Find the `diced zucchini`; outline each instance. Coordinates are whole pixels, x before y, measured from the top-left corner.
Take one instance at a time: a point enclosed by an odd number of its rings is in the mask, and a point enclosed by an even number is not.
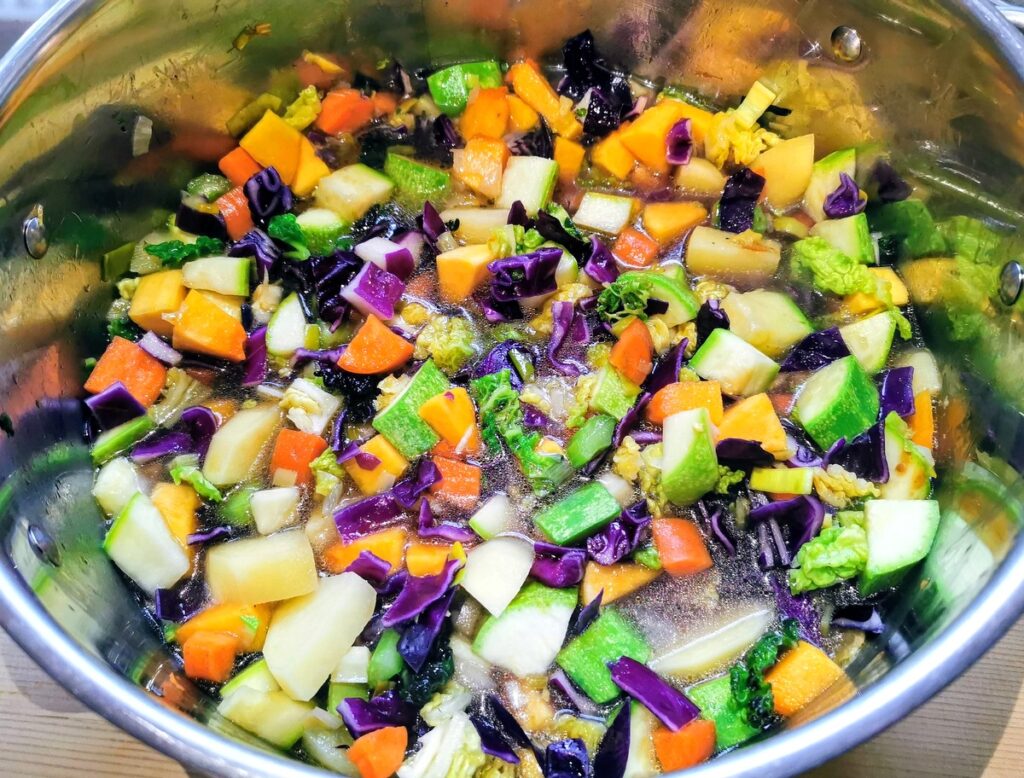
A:
[[[865,523],[868,545],[868,556],[866,566],[859,579],[859,588],[862,595],[867,596],[896,585],[914,565],[924,559],[931,547],[938,529],[940,514],[938,502],[931,500],[868,500],[865,505]]]
[[[618,421],[629,412],[640,392],[640,388],[623,376],[620,372],[610,365],[606,365],[600,369],[594,392],[590,400],[590,408],[599,413],[605,413]]]
[[[748,724],[743,709],[738,706],[732,695],[729,675],[725,675],[701,683],[689,688],[685,693],[690,700],[700,708],[702,718],[712,721],[716,724],[716,751],[721,751],[743,743],[758,734],[759,730]]]
[[[220,695],[223,699],[242,687],[264,692],[278,691],[280,687],[270,672],[265,659],[260,659],[239,672],[221,687]]]
[[[128,421],[103,433],[94,441],[91,451],[91,457],[94,465],[101,465],[128,449],[141,440],[153,430],[156,425],[151,417],[147,414]]]
[[[500,616],[516,596],[529,574],[534,561],[534,548],[531,542],[520,537],[506,536],[486,541],[470,550],[462,576],[461,587],[494,616]]]
[[[879,408],[879,398],[877,389],[871,379],[852,355],[836,361],[814,373],[800,390],[792,415],[824,451],[841,438],[851,441],[869,428],[877,419]]]
[[[205,573],[208,587],[214,599],[222,603],[256,604],[298,597],[314,591],[317,585],[317,570],[310,542],[302,529],[293,529],[265,537],[261,536],[226,542],[207,548]]]
[[[534,522],[538,528],[551,542],[561,545],[572,543],[597,531],[618,516],[621,511],[621,506],[604,485],[598,482],[590,482],[564,498],[544,509],[534,517]]]
[[[376,688],[386,683],[401,673],[404,664],[404,660],[398,650],[398,645],[402,635],[396,629],[387,629],[381,635],[370,657],[367,669],[367,682],[371,687]]]
[[[887,500],[921,500],[927,498],[931,491],[931,478],[935,473],[930,452],[914,443],[907,425],[896,413],[889,413],[885,420],[884,429],[884,445],[889,477],[885,483],[879,485],[880,496]]]
[[[376,593],[370,584],[353,572],[321,579],[313,592],[279,605],[272,616],[264,647],[264,654],[271,672],[283,690],[292,698],[305,701],[313,697],[351,647],[372,616],[376,602]]]
[[[682,269],[676,264],[677,273],[646,271],[632,271],[622,274],[642,284],[650,299],[663,302],[668,306],[667,311],[650,317],[661,319],[668,327],[674,327],[694,319],[699,311],[700,303],[689,287]]]
[[[838,219],[830,219],[816,223],[809,231],[809,235],[823,238],[832,246],[859,263],[867,265],[876,264],[875,248],[871,237],[866,214],[861,213]]]
[[[724,666],[738,658],[760,638],[772,623],[774,615],[771,609],[759,607],[748,610],[724,623],[720,621],[703,630],[699,634],[689,636],[681,643],[672,645],[649,664],[652,669],[659,673],[685,680],[698,678]]]
[[[450,175],[441,169],[422,163],[405,156],[388,152],[385,163],[384,172],[395,184],[395,197],[409,208],[420,209],[427,200],[438,203],[444,200],[450,187]]]
[[[690,366],[702,379],[719,381],[723,392],[731,396],[746,397],[763,392],[772,384],[780,369],[779,365],[740,337],[728,330],[719,328],[712,331],[690,361]]]
[[[851,353],[868,373],[873,374],[881,370],[887,362],[891,349],[896,328],[896,321],[893,315],[886,310],[856,322],[840,327],[840,333]]]
[[[586,191],[573,218],[573,222],[579,227],[609,235],[617,235],[631,223],[639,208],[639,202],[634,198]]]
[[[354,164],[342,168],[321,179],[316,189],[315,196],[316,204],[334,212],[345,222],[351,223],[365,214],[373,205],[387,201],[390,197],[395,185],[389,178],[377,171],[363,164]]]
[[[190,560],[168,527],[160,512],[147,496],[137,492],[131,498],[114,521],[105,538],[103,548],[115,564],[143,590],[151,594],[157,589],[169,589],[189,571]]]
[[[143,490],[143,482],[136,469],[129,459],[121,457],[112,460],[102,467],[97,474],[92,492],[101,508],[109,517],[120,513],[135,494]]]
[[[295,701],[282,691],[263,692],[253,688],[243,686],[222,700],[217,709],[222,716],[242,728],[283,749],[291,748],[301,737],[308,717],[314,706],[310,703]]]
[[[662,471],[662,485],[666,495],[672,503],[683,506],[691,504],[715,487],[718,477],[718,464],[715,450],[713,426],[706,408],[678,412],[666,418],[663,424],[664,433]]]
[[[774,359],[779,358],[792,346],[814,331],[808,319],[790,297],[781,293],[765,290],[754,290],[746,293],[734,292],[729,294],[720,302],[729,318],[730,330],[766,355]]]
[[[691,231],[687,244],[684,259],[688,271],[693,274],[749,281],[769,277],[775,273],[781,259],[781,247],[779,243],[749,232],[738,235],[704,226],[697,226]]]
[[[332,683],[357,684],[366,684],[368,680],[369,663],[371,656],[370,649],[366,646],[354,646],[344,654],[332,673],[331,678]]]
[[[481,537],[488,540],[512,528],[515,517],[513,507],[509,498],[504,494],[494,494],[484,503],[469,520],[469,526]]]
[[[804,495],[811,494],[813,487],[814,468],[804,467],[791,468],[787,467],[775,468],[763,468],[759,467],[752,470],[750,478],[750,488],[758,491],[782,494]]]
[[[814,163],[811,174],[811,178],[804,196],[804,209],[817,223],[827,218],[823,207],[826,199],[841,183],[840,175],[844,173],[852,179],[856,173],[856,149],[849,148],[833,152]]]
[[[406,458],[412,460],[429,451],[439,441],[439,437],[419,415],[419,409],[426,401],[449,388],[448,380],[432,360],[427,360],[416,373],[398,396],[372,420],[373,427],[379,432]]]
[[[204,257],[185,263],[182,268],[184,286],[189,288],[210,291],[226,295],[247,296],[250,290],[250,277],[252,261],[249,257]]]
[[[426,79],[431,96],[441,111],[452,117],[458,116],[465,109],[470,92],[477,88],[489,88],[501,86],[502,74],[499,64],[491,59],[453,65],[434,72]]]
[[[628,657],[645,664],[649,656],[649,648],[641,634],[616,610],[609,608],[602,613],[589,627],[558,654],[557,661],[576,685],[597,703],[602,704],[617,698],[622,692],[612,679],[607,664],[622,657]]]
[[[604,414],[599,414],[589,418],[573,435],[566,449],[566,456],[573,467],[580,468],[611,446],[616,420],[611,416]]]
[[[358,769],[348,756],[348,747],[353,741],[352,737],[343,726],[337,729],[333,729],[316,726],[307,726],[302,735],[302,748],[314,761],[340,775],[353,776],[358,774]]]
[[[258,532],[263,535],[269,535],[290,524],[295,518],[295,513],[299,503],[300,495],[298,487],[292,486],[260,490],[251,494],[250,503],[252,516]]]
[[[284,298],[272,315],[267,326],[266,345],[269,353],[281,357],[289,357],[298,349],[318,345],[309,341],[309,327],[298,294],[293,292]]]
[[[521,202],[531,217],[548,204],[553,193],[558,174],[558,166],[555,161],[544,157],[524,156],[512,156],[507,163],[502,180],[502,189],[496,205],[507,210],[517,201]]]
[[[310,208],[296,216],[296,221],[300,228],[310,253],[315,256],[328,256],[333,253],[339,240],[345,233],[349,225],[335,212],[326,208]]]
[[[280,424],[282,414],[276,405],[269,404],[239,411],[220,427],[213,436],[203,464],[203,475],[216,486],[227,486],[242,482],[246,479],[267,443]]]
[[[562,646],[578,597],[576,588],[553,589],[534,581],[527,584],[502,613],[500,617],[490,616],[480,628],[474,641],[473,650],[476,654],[491,663],[520,676],[538,675],[548,670]]]

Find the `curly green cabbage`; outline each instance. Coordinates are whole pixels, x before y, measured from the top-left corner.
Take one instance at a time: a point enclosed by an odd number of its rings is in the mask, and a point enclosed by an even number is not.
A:
[[[863,528],[855,524],[844,526],[833,526],[825,529],[816,537],[802,546],[797,553],[794,569],[789,570],[789,583],[791,591],[795,594],[831,586],[843,580],[851,579],[863,571],[866,564],[868,551],[866,534]]]

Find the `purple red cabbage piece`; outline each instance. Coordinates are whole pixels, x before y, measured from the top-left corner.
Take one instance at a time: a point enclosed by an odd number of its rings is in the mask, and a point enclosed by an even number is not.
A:
[[[632,94],[627,80],[610,66],[598,51],[592,34],[588,29],[564,42],[562,53],[565,75],[558,85],[558,91],[577,102],[586,100],[586,114],[583,120],[584,132],[590,137],[603,137],[618,128],[624,118],[633,108]]]
[[[549,677],[549,685],[563,695],[579,712],[589,715],[594,715],[597,711],[597,707],[589,697],[576,687],[563,670],[559,668]]]
[[[405,289],[405,285],[399,277],[379,267],[371,262],[366,262],[356,273],[340,293],[341,298],[366,316],[373,314],[385,322],[394,318],[397,305]],[[320,316],[326,320],[330,318]]]
[[[166,365],[173,366],[178,365],[182,360],[182,354],[174,349],[161,338],[153,332],[146,332],[144,336],[138,341],[138,345],[149,354]]]
[[[622,705],[603,737],[594,760],[594,775],[603,778],[622,778],[625,772],[630,750],[631,730],[630,726],[631,710],[629,705]]]
[[[523,383],[510,357],[512,351],[524,357],[535,366],[536,362],[536,356],[531,346],[512,340],[505,340],[494,347],[486,354],[474,368],[473,377],[478,378],[487,375],[500,372],[506,369],[510,370],[510,382],[514,389],[522,388]]]
[[[222,215],[218,213],[211,213],[207,202],[204,198],[196,196],[187,196],[182,199],[175,214],[175,226],[180,230],[197,235],[201,235],[221,240],[227,240],[226,228]]]
[[[852,441],[844,445],[834,452],[830,451],[828,457],[828,463],[836,464],[864,479],[877,483],[887,483],[889,478],[888,464],[885,454],[884,418]]]
[[[878,199],[884,203],[889,203],[901,201],[906,199],[912,194],[912,188],[900,175],[890,163],[883,159],[879,159],[874,164],[869,174],[868,185],[875,190]]]
[[[815,371],[839,359],[849,356],[850,352],[839,331],[838,327],[832,327],[808,335],[796,345],[781,364],[781,372]]]
[[[394,726],[404,726],[410,728],[415,724],[417,712],[414,706],[402,700],[397,691],[390,690],[367,701],[360,698],[345,698],[338,706],[337,710],[347,728],[355,739],[376,730]]]
[[[595,236],[591,236],[591,243],[589,257],[583,267],[583,271],[595,281],[601,284],[611,284],[618,278],[620,271],[613,254],[607,246]]]
[[[489,323],[494,324],[523,319],[523,311],[518,301],[497,301],[489,291],[478,299],[484,317]]]
[[[541,209],[537,214],[535,222],[537,232],[546,239],[562,246],[577,259],[581,260],[588,256],[592,245],[571,234],[557,217]]]
[[[228,251],[228,255],[234,257],[251,257],[255,258],[257,270],[257,280],[262,281],[270,276],[282,255],[281,251],[271,237],[261,229],[255,227],[240,239],[232,244]]]
[[[86,398],[85,403],[100,428],[104,430],[113,428],[144,414],[145,409],[128,390],[122,382],[116,381],[106,388],[94,395]]]
[[[774,594],[779,612],[784,619],[795,619],[800,625],[801,637],[808,642],[820,647],[823,642],[821,631],[821,616],[814,604],[813,599],[807,593],[796,595],[792,594],[785,575],[773,573],[768,575],[769,582]]]
[[[208,601],[208,593],[206,588],[204,576],[197,575],[180,582],[170,589],[157,589],[154,594],[155,615],[160,620],[173,622],[179,624],[185,622],[204,609]]]
[[[490,263],[487,268],[495,275],[490,288],[494,299],[500,302],[505,302],[552,293],[557,289],[555,273],[563,251],[554,247],[546,247],[527,254],[503,258]]]
[[[289,287],[298,291],[303,302],[312,301],[312,306],[307,304],[305,308],[314,308],[318,317],[331,325],[332,331],[340,326],[350,309],[349,301],[341,294],[363,266],[362,261],[351,251],[339,250],[326,257],[313,256],[304,261],[285,259],[282,264],[282,276]]]
[[[699,307],[695,322],[698,347],[706,340],[715,329],[729,329],[730,323],[728,315],[718,299],[710,298]]]
[[[215,526],[217,527],[208,528],[186,535],[186,543],[191,546],[196,545],[204,545],[210,542],[228,540],[233,536],[234,532],[231,526]]]
[[[619,516],[599,531],[587,538],[586,544],[589,557],[602,566],[615,564],[631,554],[646,537],[651,521],[651,517],[646,501],[642,500],[623,510]]]
[[[554,155],[554,139],[551,131],[546,122],[541,118],[538,127],[528,132],[512,138],[508,140],[507,144],[512,155],[519,156],[534,156],[552,159]]]
[[[444,626],[455,591],[451,589],[431,605],[411,624],[406,627],[399,640],[397,650],[407,665],[417,673],[421,671]]]
[[[652,392],[646,391],[640,395],[634,404],[617,423],[612,435],[612,446],[616,448],[621,445],[626,436],[632,435],[634,429],[641,423],[643,413],[653,396]],[[638,440],[634,434],[634,440]]]
[[[824,212],[827,217],[835,219],[848,217],[862,212],[866,206],[866,200],[861,197],[860,189],[854,180],[847,173],[839,173],[840,182],[836,189],[826,196],[823,207]]]
[[[869,605],[861,605],[842,608],[836,610],[831,621],[831,626],[847,629],[855,629],[871,634],[881,634],[885,629],[885,625],[877,608]]]
[[[765,450],[758,442],[749,440],[734,438],[726,438],[719,441],[716,445],[716,453],[719,463],[730,468],[748,470],[754,467],[768,466],[774,462],[774,456]]]
[[[583,579],[586,553],[583,549],[562,547],[537,540],[534,545],[535,557],[531,570],[531,576],[542,583],[555,588],[565,588],[579,584]]]
[[[738,234],[753,228],[754,212],[765,183],[764,177],[745,167],[732,174],[726,182],[718,207],[718,215],[720,228],[725,231]]]
[[[451,166],[453,162],[453,149],[464,147],[464,141],[450,118],[443,114],[435,118],[423,116],[417,118],[411,138],[411,142],[415,150],[415,155],[418,159],[436,162],[442,166],[447,167]]]
[[[344,572],[353,572],[371,583],[382,584],[388,577],[390,570],[390,563],[382,559],[372,552],[363,550],[354,561],[345,568]]]
[[[386,627],[391,627],[408,621],[418,616],[434,603],[441,599],[452,585],[455,575],[462,563],[457,560],[449,560],[440,574],[429,576],[408,576],[395,601],[384,615],[381,623]]]
[[[691,130],[691,120],[685,117],[672,126],[666,138],[666,161],[672,165],[685,165],[689,163],[692,155],[693,141]]]
[[[518,764],[520,760],[508,739],[496,724],[480,713],[471,713],[469,717],[480,738],[482,751],[486,754],[511,764]]]
[[[589,603],[577,609],[573,617],[567,630],[566,640],[569,641],[580,635],[596,620],[600,613],[600,609],[603,599],[604,590],[602,588],[598,593]]]
[[[404,508],[390,491],[382,494],[361,499],[343,506],[334,512],[334,519],[342,540],[346,542],[375,532],[393,523],[404,514]]]
[[[792,558],[803,544],[811,540],[820,532],[824,519],[824,508],[818,499],[809,495],[802,495],[788,500],[770,502],[765,505],[754,508],[748,515],[748,520],[755,523],[767,522],[775,541],[779,541],[780,533],[776,528],[786,525],[789,529],[789,540],[777,549],[780,554]],[[789,563],[787,559],[783,564]]]
[[[913,380],[914,367],[910,366],[894,368],[883,371],[879,377],[880,418],[884,419],[891,411],[902,417],[906,417],[914,413],[915,405],[914,401]]]
[[[582,316],[576,317],[573,303],[566,301],[558,301],[552,304],[552,332],[547,345],[547,355],[549,363],[559,373],[568,377],[577,377],[586,371],[586,366],[574,358],[559,358],[558,352],[574,327],[574,320],[579,319],[585,327],[585,321]],[[585,342],[587,338],[581,338]]]
[[[218,420],[216,414],[210,409],[204,406],[192,406],[184,410],[175,429],[180,429],[189,435],[192,445],[191,450],[199,456],[201,461],[205,456],[212,438],[218,427]]]
[[[132,448],[130,456],[133,462],[141,464],[166,456],[188,453],[192,452],[192,439],[190,435],[182,431],[168,431],[148,437],[141,441]]]
[[[399,505],[408,510],[413,508],[417,500],[432,486],[441,480],[441,473],[436,464],[430,459],[422,459],[418,465],[413,475],[397,483],[392,489],[392,494]]]
[[[667,727],[674,732],[678,730],[698,717],[700,713],[699,709],[681,692],[666,682],[644,665],[628,657],[623,657],[608,664],[613,681],[631,697],[644,705]]]
[[[729,556],[736,556],[736,546],[734,541],[726,531],[724,525],[726,510],[721,504],[709,504],[709,499],[702,499],[697,505],[701,517],[706,527],[710,531],[723,547]]]
[[[242,382],[242,386],[247,388],[257,386],[262,383],[266,378],[268,367],[268,357],[266,343],[266,333],[267,329],[265,326],[257,329],[248,335],[245,345],[245,361]]]
[[[680,343],[675,346],[658,361],[647,380],[644,389],[652,395],[670,384],[678,382],[680,372],[683,366],[688,339],[684,338]]]
[[[509,208],[506,224],[520,226],[526,229],[534,226],[534,222],[529,217],[525,207],[521,200],[515,200]]]
[[[243,188],[254,221],[260,224],[265,224],[274,216],[292,211],[294,203],[293,193],[289,186],[285,184],[275,167],[270,166],[255,174],[246,181]]]
[[[543,771],[545,778],[591,778],[592,772],[589,755],[583,740],[576,738],[558,740],[548,745],[544,754]]]
[[[429,501],[425,499],[420,503],[417,533],[422,538],[439,538],[453,543],[458,542],[465,543],[475,541],[477,537],[476,533],[468,527],[451,524],[436,524]]]

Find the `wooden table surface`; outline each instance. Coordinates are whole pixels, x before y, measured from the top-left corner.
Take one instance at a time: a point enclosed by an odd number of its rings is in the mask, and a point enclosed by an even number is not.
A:
[[[928,704],[878,738],[812,773],[815,778],[853,778],[887,776],[940,776],[1001,778],[1024,774],[1024,620],[964,676]],[[182,767],[127,735],[87,709],[51,680],[0,630],[0,775],[57,778],[63,776],[124,776],[134,778],[185,778]]]

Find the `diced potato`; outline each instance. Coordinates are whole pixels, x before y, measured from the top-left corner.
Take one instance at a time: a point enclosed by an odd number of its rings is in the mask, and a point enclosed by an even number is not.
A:
[[[227,486],[241,482],[248,476],[260,454],[280,424],[282,411],[275,405],[270,404],[240,411],[221,426],[213,436],[204,462],[203,473],[216,486]]]
[[[685,257],[685,263],[688,271],[695,275],[704,275],[729,278],[763,278],[775,273],[781,258],[781,247],[777,242],[761,238],[754,233],[749,232],[738,235],[703,226],[699,226],[693,229],[688,242]]]
[[[265,537],[256,537],[227,542],[208,548],[206,563],[206,579],[213,598],[219,602],[232,602],[242,604],[256,604],[287,599],[308,594],[316,588],[317,573],[313,552],[306,534],[300,528]]]

